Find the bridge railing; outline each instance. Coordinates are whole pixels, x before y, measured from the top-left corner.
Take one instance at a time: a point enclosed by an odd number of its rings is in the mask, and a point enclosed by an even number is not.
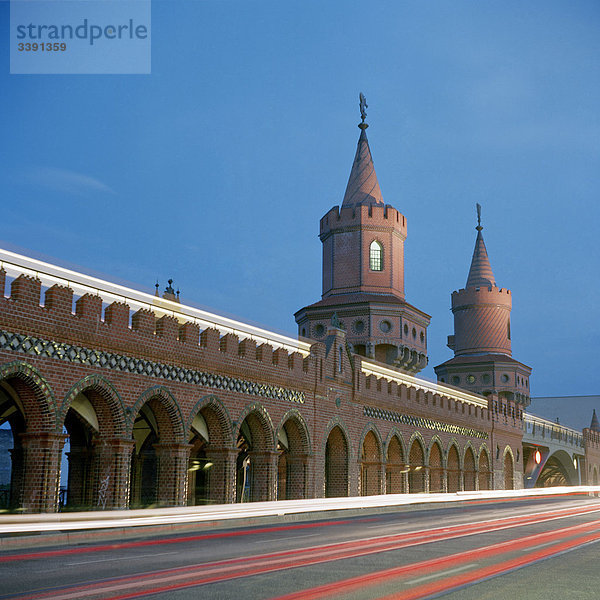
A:
[[[577,430],[525,412],[523,423],[524,435],[538,440],[551,441],[580,448],[584,448],[583,434]]]

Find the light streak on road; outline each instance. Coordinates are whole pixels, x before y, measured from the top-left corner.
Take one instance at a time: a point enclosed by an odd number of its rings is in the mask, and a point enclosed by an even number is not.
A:
[[[594,542],[600,541],[600,519],[592,522],[548,532],[528,536],[438,558],[384,570],[277,597],[271,600],[320,600],[332,598],[358,590],[363,590],[368,586],[380,585],[391,580],[427,573],[427,577],[437,572],[445,578],[427,585],[380,597],[379,600],[414,600],[425,598],[441,591],[446,591],[537,562],[563,552]],[[538,549],[525,555],[481,568],[458,576],[444,577],[456,571],[446,569],[474,560],[478,561],[506,553],[526,549],[532,546]],[[551,545],[544,543],[545,549],[539,549],[540,539],[548,541]],[[423,581],[422,576],[405,583],[418,583]],[[469,565],[476,566],[477,562]]]
[[[573,486],[569,487],[543,488],[524,490],[503,490],[430,494],[394,494],[345,498],[328,498],[204,506],[152,509],[73,513],[0,515],[0,534],[31,533],[118,528],[209,522],[318,512],[430,504],[440,504],[506,500],[545,496],[600,493],[600,486]]]
[[[451,526],[424,529],[392,535],[373,537],[279,552],[162,570],[35,593],[17,595],[20,600],[75,600],[99,597],[112,600],[124,600],[143,596],[152,593],[168,593],[181,589],[254,576],[292,568],[297,568],[340,560],[348,559],[477,534],[487,533],[577,516],[590,515],[600,512],[600,504],[542,511],[533,514],[474,522]],[[440,570],[450,575],[449,569],[464,568],[466,563],[480,562],[484,558],[526,548],[540,548],[540,544],[553,543],[566,537],[583,536],[591,531],[591,538],[600,537],[600,519],[590,522],[540,534],[529,535],[513,540],[479,548],[465,552],[371,574],[284,596],[286,600],[303,600],[331,597],[334,589],[342,592],[378,584],[391,578],[412,576],[420,579]],[[11,560],[42,560],[49,554],[60,555],[62,550],[51,553],[33,553],[9,556]],[[550,552],[552,548],[537,552]]]

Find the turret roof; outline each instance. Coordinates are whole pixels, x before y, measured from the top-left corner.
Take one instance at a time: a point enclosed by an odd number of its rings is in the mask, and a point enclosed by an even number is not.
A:
[[[596,432],[600,432],[600,424],[596,414],[596,412],[594,408],[591,424],[590,427],[591,430]]]
[[[374,168],[372,157],[366,133],[367,124],[364,122],[358,125],[361,130],[356,153],[344,197],[342,206],[357,206],[371,203],[384,204],[380,188]]]
[[[495,279],[491,267],[487,251],[481,232],[482,228],[479,224],[477,227],[478,232],[476,240],[471,264],[467,280],[466,287],[485,287],[496,286]]]

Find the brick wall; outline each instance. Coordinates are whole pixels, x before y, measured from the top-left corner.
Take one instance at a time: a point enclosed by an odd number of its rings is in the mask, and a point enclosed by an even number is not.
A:
[[[444,479],[452,472],[452,487],[464,488],[464,452],[468,446],[479,469],[484,455],[489,458],[493,486],[504,486],[503,460],[507,448],[520,448],[522,412],[512,403],[495,399],[490,409],[363,374],[360,357],[345,352],[345,335],[339,331],[322,343],[315,343],[308,357],[218,332],[144,310],[133,311],[120,301],[103,307],[101,298],[86,294],[75,301],[69,288],[54,286],[43,293],[39,280],[20,275],[10,285],[10,297],[0,297],[0,378],[5,408],[15,408],[9,421],[17,440],[12,455],[11,504],[33,512],[57,510],[62,447],[67,434],[70,440],[68,499],[73,508],[120,508],[138,504],[181,505],[191,502],[234,502],[245,476],[249,500],[413,491],[429,488],[427,457],[432,444],[439,443]],[[480,472],[469,478],[480,486],[489,475]],[[519,481],[520,463],[514,462],[514,481]],[[196,481],[202,482],[200,499],[196,494]],[[203,424],[199,433],[195,424],[198,414]]]

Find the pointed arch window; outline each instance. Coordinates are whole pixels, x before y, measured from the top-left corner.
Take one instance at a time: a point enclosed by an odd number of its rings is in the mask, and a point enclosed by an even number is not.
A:
[[[370,245],[369,252],[369,264],[370,270],[375,271],[383,271],[383,248],[381,244],[377,241],[373,241]]]

